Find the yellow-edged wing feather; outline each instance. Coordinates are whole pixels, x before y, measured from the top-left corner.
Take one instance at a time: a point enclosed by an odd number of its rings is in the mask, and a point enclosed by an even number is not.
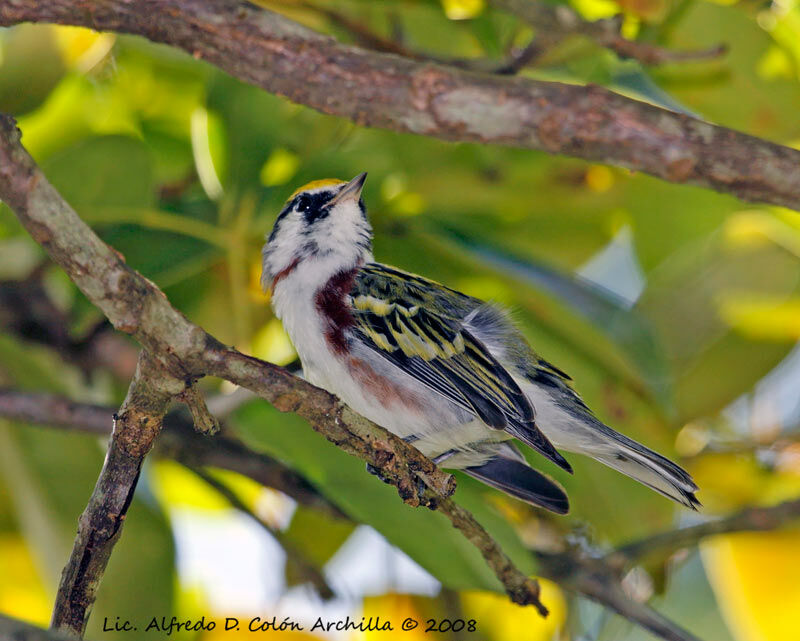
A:
[[[362,268],[356,278],[352,292],[352,307],[359,338],[367,345],[404,371],[458,406],[477,415],[488,426],[509,431],[563,467],[570,467],[535,425],[533,407],[512,377],[480,341],[473,336],[465,325],[464,317],[485,304],[427,279],[383,265],[369,264]]]

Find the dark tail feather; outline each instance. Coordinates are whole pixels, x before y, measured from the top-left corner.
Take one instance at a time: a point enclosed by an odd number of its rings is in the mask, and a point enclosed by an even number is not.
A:
[[[523,442],[530,447],[536,450],[571,474],[573,473],[573,469],[569,463],[557,450],[533,421],[526,424],[519,421],[511,420],[505,428],[505,431]]]
[[[474,478],[528,503],[545,508],[559,514],[566,514],[569,509],[568,499],[564,489],[553,480],[520,461],[502,457],[497,457],[480,466],[464,468],[463,471]]]

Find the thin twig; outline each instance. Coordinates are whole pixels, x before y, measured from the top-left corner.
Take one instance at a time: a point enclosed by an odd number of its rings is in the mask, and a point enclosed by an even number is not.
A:
[[[335,596],[334,592],[327,582],[321,571],[279,530],[275,529],[250,509],[230,487],[207,472],[199,468],[189,468],[202,480],[225,498],[232,507],[253,519],[261,527],[282,547],[287,556],[287,560],[292,562],[300,572],[302,577],[312,585],[323,599],[330,599]]]
[[[68,641],[72,638],[60,632],[52,630],[46,630],[23,621],[4,615],[0,612],[0,638],[4,641]]]
[[[82,637],[102,577],[114,546],[119,538],[137,483],[143,460],[161,429],[163,416],[172,397],[183,389],[183,383],[168,375],[146,352],[142,351],[136,372],[130,386],[127,397],[114,421],[114,428],[103,467],[89,502],[79,520],[78,531],[70,558],[63,571],[55,603],[51,625],[55,629],[78,638]]]
[[[719,519],[683,528],[667,531],[626,544],[607,555],[607,561],[616,566],[626,566],[640,561],[654,554],[667,555],[680,549],[696,545],[699,541],[710,536],[734,532],[774,530],[793,520],[800,519],[800,497],[773,506],[763,507],[749,507],[735,514]]]
[[[582,86],[473,72],[344,45],[275,13],[232,0],[51,0],[6,0],[0,4],[0,27],[27,21],[60,23],[139,35],[180,48],[215,65],[239,79],[327,113],[350,119],[359,124],[457,141],[499,144],[558,153],[641,171],[672,182],[697,185],[729,193],[749,202],[765,202],[800,210],[800,151],[622,96],[596,86]]]
[[[55,190],[20,143],[20,135],[12,118],[0,116],[0,198],[10,206],[31,235],[66,272],[88,299],[104,312],[115,327],[134,336],[177,380],[185,381],[207,375],[217,376],[254,391],[281,411],[292,411],[306,419],[313,428],[342,449],[376,467],[409,505],[439,509],[479,550],[514,602],[534,605],[541,612],[547,612],[538,597],[538,584],[515,567],[497,544],[469,513],[448,498],[456,488],[453,477],[439,469],[413,446],[357,414],[328,393],[292,375],[282,368],[245,355],[223,345],[172,307],[164,294],[151,282],[130,268],[119,253],[101,241]]]
[[[779,455],[782,450],[800,441],[800,428],[795,425],[783,427],[777,434],[770,435],[768,440],[756,437],[737,439],[711,440],[697,451],[685,456],[685,458],[695,458],[711,454],[756,454],[759,458],[762,454],[774,457]]]
[[[398,41],[380,36],[361,23],[336,10],[307,3],[302,3],[305,7],[328,18],[331,22],[348,33],[358,45],[375,51],[397,55],[420,62],[431,62],[452,66],[466,70],[503,75],[512,75],[517,73],[541,54],[544,48],[538,39],[519,51],[512,53],[507,60],[498,61],[482,58],[451,57],[414,50]],[[548,40],[545,36],[542,41]]]
[[[647,65],[656,65],[672,62],[684,62],[717,58],[727,53],[727,46],[720,44],[703,49],[688,51],[676,51],[648,43],[628,40],[621,35],[622,20],[620,16],[593,21],[587,21],[580,17],[576,11],[564,4],[550,4],[533,0],[491,0],[492,5],[515,15],[543,34],[561,39],[571,35],[581,35],[614,52],[621,57],[633,59]]]
[[[696,637],[662,615],[646,604],[637,602],[625,594],[615,570],[601,559],[588,558],[576,549],[565,553],[549,554],[537,554],[541,567],[541,574],[559,583],[562,587],[587,597],[648,630],[659,637],[668,641],[699,641]]]
[[[334,518],[343,519],[345,515],[302,476],[279,461],[265,454],[253,451],[228,432],[209,438],[199,434],[181,412],[172,412],[164,418],[164,429],[155,444],[155,455],[168,457],[190,467],[215,467],[241,474],[264,486],[278,490],[305,506],[321,511]],[[111,435],[113,408],[76,402],[66,398],[49,394],[25,392],[0,388],[0,417],[105,436]]]
[[[189,384],[186,388],[179,396],[179,400],[186,404],[191,414],[195,430],[202,434],[209,435],[215,434],[220,431],[220,426],[216,418],[209,410],[203,397],[193,384]]]

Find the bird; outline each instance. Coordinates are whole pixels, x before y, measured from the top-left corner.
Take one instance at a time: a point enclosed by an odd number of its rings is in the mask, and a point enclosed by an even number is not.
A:
[[[549,475],[531,467],[516,445],[520,441],[568,472],[573,470],[559,450],[589,456],[689,508],[698,509],[697,486],[686,471],[668,459],[601,422],[578,395],[568,374],[536,354],[505,309],[462,293],[427,278],[375,261],[372,251],[373,235],[361,193],[368,174],[362,172],[351,180],[325,179],[310,182],[293,192],[278,215],[262,251],[262,286],[297,351],[306,380],[338,397],[354,411],[412,444],[440,467],[458,470],[521,501],[564,515],[570,510],[566,490]]]

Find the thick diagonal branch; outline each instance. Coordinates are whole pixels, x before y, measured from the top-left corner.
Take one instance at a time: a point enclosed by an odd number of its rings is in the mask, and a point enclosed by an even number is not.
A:
[[[146,352],[142,351],[134,377],[125,400],[114,422],[114,427],[103,467],[89,502],[79,520],[78,531],[70,558],[63,571],[57,595],[51,623],[52,628],[73,636],[82,637],[102,577],[114,546],[119,538],[137,483],[143,460],[161,429],[163,416],[172,397],[183,390],[184,383],[167,374]]]
[[[413,506],[424,504],[443,513],[479,550],[513,600],[522,604],[533,604],[541,612],[547,612],[538,597],[538,584],[518,570],[499,546],[471,515],[449,499],[455,488],[455,481],[412,446],[352,411],[328,393],[294,376],[282,368],[245,355],[222,344],[176,311],[157,287],[127,265],[120,254],[99,239],[52,187],[20,142],[20,134],[12,118],[0,115],[0,198],[10,205],[23,225],[65,271],[91,302],[104,312],[115,327],[134,336],[158,363],[182,382],[212,374],[251,390],[282,411],[293,411],[307,420],[313,428],[345,451],[362,459],[381,470],[383,476],[396,486],[402,499]],[[428,489],[420,492],[420,481]]]
[[[672,182],[694,184],[729,193],[747,201],[771,203],[800,210],[800,151],[630,99],[595,86],[578,86],[477,73],[347,46],[274,13],[231,0],[50,0],[6,0],[0,4],[0,27],[28,21],[61,23],[139,35],[186,50],[194,56],[209,61],[239,79],[327,113],[350,119],[359,124],[419,134],[450,140],[492,143],[544,150],[638,170]]]

